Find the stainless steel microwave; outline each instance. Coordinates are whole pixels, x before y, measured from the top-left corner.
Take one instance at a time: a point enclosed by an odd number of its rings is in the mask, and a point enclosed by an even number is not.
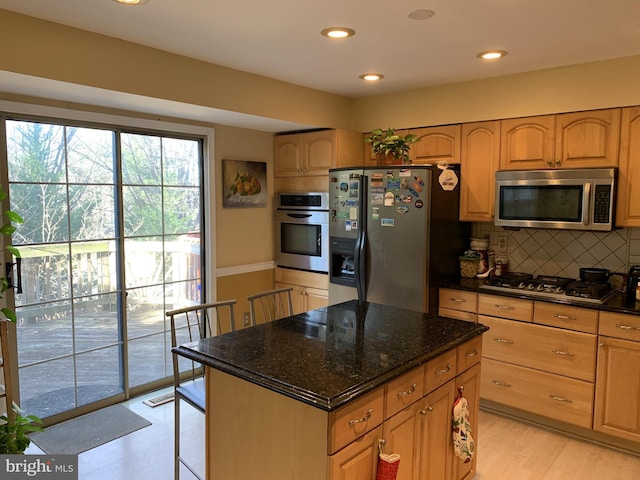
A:
[[[520,227],[604,231],[611,231],[614,225],[617,168],[596,168],[592,169],[570,169],[515,171],[496,171],[495,210],[495,224],[504,227]]]

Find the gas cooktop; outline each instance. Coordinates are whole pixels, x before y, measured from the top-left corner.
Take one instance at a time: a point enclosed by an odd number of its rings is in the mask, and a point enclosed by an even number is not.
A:
[[[603,304],[615,293],[608,282],[585,282],[569,278],[543,275],[534,277],[530,274],[519,272],[507,272],[502,275],[489,277],[488,284],[482,285],[481,288],[506,292],[518,291],[536,297],[552,299],[566,299],[570,297],[575,300],[598,304]]]

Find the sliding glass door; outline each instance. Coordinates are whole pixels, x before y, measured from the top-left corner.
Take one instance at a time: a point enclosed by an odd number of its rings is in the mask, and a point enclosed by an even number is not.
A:
[[[109,399],[126,396],[129,390],[157,384],[170,375],[169,329],[164,310],[201,301],[202,140],[112,128],[8,118],[6,125],[8,181],[11,208],[25,219],[12,238],[22,257],[22,292],[16,295],[19,379],[21,404],[28,412],[46,418]]]

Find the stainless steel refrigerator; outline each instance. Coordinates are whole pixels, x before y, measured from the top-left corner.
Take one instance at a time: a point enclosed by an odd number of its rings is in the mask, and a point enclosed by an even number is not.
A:
[[[458,221],[460,182],[459,165],[453,165],[445,169],[428,166],[398,166],[331,169],[329,174],[330,242],[330,266],[329,303],[334,304],[349,300],[357,299],[437,314],[437,282],[442,279],[457,277],[459,273],[459,258],[468,244],[470,224]]]

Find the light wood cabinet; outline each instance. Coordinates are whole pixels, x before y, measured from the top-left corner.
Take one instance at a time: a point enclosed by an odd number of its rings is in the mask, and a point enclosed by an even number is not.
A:
[[[617,208],[616,213],[616,227],[640,227],[640,181],[640,162],[636,159],[640,158],[640,107],[622,108],[621,133],[618,178]]]
[[[524,322],[532,322],[533,318],[533,301],[529,300],[503,296],[487,294],[478,294],[478,313],[481,315],[486,315],[514,320],[518,320]]]
[[[293,312],[295,314],[301,313],[328,305],[328,276],[323,274],[280,268],[276,268],[275,275],[275,288],[287,288],[291,287],[293,289],[291,293]]]
[[[560,114],[556,115],[556,152],[555,157],[556,167],[567,168],[617,167],[620,137],[620,122],[621,110],[617,108]]]
[[[534,117],[502,120],[500,170],[526,170],[531,169],[613,167],[618,166],[618,154],[620,135],[620,109],[608,109],[540,116]]]
[[[640,316],[617,314],[609,312],[601,312],[600,329],[594,422],[594,430],[624,439],[640,443]]]
[[[328,461],[329,465],[329,480],[371,480],[375,478],[379,450],[378,443],[383,434],[382,431],[382,425],[378,427],[352,443],[340,451],[330,457]]]
[[[490,328],[484,348],[484,357],[528,367],[535,369],[591,382],[595,382],[596,344],[596,335],[538,325],[485,316],[480,316],[478,321]]]
[[[360,141],[361,137],[359,133],[343,130],[322,130],[295,134],[278,135],[274,136],[274,151],[275,177],[327,176],[330,168],[359,165],[362,161]]]
[[[452,470],[454,458],[451,421],[452,406],[456,398],[455,381],[450,381],[428,395],[421,401],[419,413],[422,417],[423,424],[422,428],[419,469],[418,479],[431,480],[444,480],[452,478]],[[470,410],[477,419],[477,410],[472,410],[470,404]],[[478,430],[474,430],[472,434]]]
[[[461,124],[457,125],[450,125],[412,129],[408,132],[417,136],[417,141],[411,146],[410,157],[414,164],[436,164],[439,162],[445,162],[449,164],[460,164],[460,145]]]
[[[598,324],[599,312],[596,310],[547,302],[536,301],[534,309],[534,323],[595,334],[598,332]]]
[[[494,222],[495,173],[498,169],[500,157],[500,121],[494,121],[462,124],[461,130],[461,164],[460,221]]]
[[[439,306],[438,315],[466,321],[477,322],[477,300],[478,294],[474,292],[444,288],[439,288]]]
[[[543,371],[491,359],[482,358],[481,395],[483,399],[555,420],[589,429],[592,425],[594,383],[553,374]]]
[[[501,139],[500,170],[509,170],[542,169],[555,167],[555,114],[524,118],[506,119],[501,121]]]
[[[473,365],[472,367],[464,371],[455,379],[455,392],[457,396],[458,388],[462,387],[463,394],[469,404],[470,419],[472,435],[477,447],[479,435],[479,426],[478,416],[480,400],[481,370],[479,359],[474,356],[468,357],[472,352],[481,350],[481,341],[480,345],[468,344],[466,348],[463,346],[459,347],[459,351],[466,360],[465,365]],[[463,463],[454,454],[453,459],[453,470],[452,475],[454,480],[470,480],[476,474],[477,455],[474,456],[471,462],[467,463]],[[475,359],[472,363],[469,359]]]

